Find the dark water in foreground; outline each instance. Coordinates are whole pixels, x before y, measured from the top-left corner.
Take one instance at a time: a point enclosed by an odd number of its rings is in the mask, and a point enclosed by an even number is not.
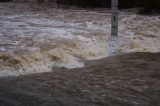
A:
[[[73,69],[68,69],[57,68],[54,72],[39,74],[29,75],[16,77],[12,77],[0,80],[0,106],[159,106],[160,104],[160,71],[159,73],[160,67],[160,53],[155,54],[147,53],[133,53],[131,54],[127,54],[116,57],[87,62],[85,68]]]

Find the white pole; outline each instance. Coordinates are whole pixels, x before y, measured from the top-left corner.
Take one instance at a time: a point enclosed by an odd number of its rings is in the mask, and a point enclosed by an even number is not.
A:
[[[112,0],[112,9],[111,24],[111,34],[109,44],[109,55],[112,55],[110,56],[115,55],[117,54],[118,45],[117,40],[118,42],[118,0]]]

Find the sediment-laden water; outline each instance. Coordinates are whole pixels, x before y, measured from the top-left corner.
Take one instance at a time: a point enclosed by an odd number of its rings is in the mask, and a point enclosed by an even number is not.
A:
[[[52,71],[53,68],[58,67],[71,68],[84,67],[84,63],[83,60],[99,59],[108,56],[107,52],[110,33],[110,28],[111,24],[110,19],[111,15],[110,10],[106,9],[78,9],[72,8],[68,9],[56,8],[47,8],[40,5],[33,4],[17,3],[0,3],[0,76],[14,75],[14,76],[26,74]],[[138,15],[132,10],[130,11],[119,11],[119,46],[118,50],[120,54],[128,52],[160,52],[160,16],[154,16]]]

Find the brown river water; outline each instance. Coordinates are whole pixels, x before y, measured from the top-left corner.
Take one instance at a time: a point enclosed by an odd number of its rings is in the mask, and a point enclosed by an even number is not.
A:
[[[108,56],[108,44],[110,33],[111,27],[111,11],[108,9],[83,9],[75,8],[65,9],[53,7],[47,8],[47,7],[35,4],[17,3],[0,3],[0,76],[15,76],[33,73],[48,72],[52,71],[54,67],[74,68],[85,67],[83,60],[93,60],[103,58]],[[118,48],[119,54],[133,52],[160,52],[160,15],[151,16],[143,15],[138,15],[132,10],[127,11],[119,11],[119,29]]]

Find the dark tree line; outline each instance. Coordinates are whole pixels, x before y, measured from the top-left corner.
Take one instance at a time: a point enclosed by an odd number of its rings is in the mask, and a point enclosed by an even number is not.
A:
[[[0,2],[9,2],[13,0],[11,0],[0,0]]]
[[[155,11],[160,11],[160,0],[119,0],[119,8],[123,9],[126,8],[133,8],[138,7],[142,8],[141,11],[143,13],[147,13]],[[58,3],[73,5],[79,6],[82,7],[105,7],[110,8],[111,6],[111,0],[57,0]]]
[[[142,12],[146,13],[154,11],[156,11],[160,13],[160,0],[143,0],[141,4],[140,5],[142,8],[143,6],[142,11]]]
[[[160,0],[119,0],[119,8],[123,9],[126,8],[131,8],[140,7],[141,9],[141,13],[159,12],[160,12]],[[110,8],[111,6],[111,0],[37,0],[37,2],[43,3],[45,1],[52,2],[56,2],[61,4],[74,5],[81,7],[94,7],[98,8],[99,7],[105,7]],[[13,1],[11,0],[0,0],[0,2]],[[26,0],[19,0],[22,1],[28,1]],[[28,0],[30,1],[32,0]]]

